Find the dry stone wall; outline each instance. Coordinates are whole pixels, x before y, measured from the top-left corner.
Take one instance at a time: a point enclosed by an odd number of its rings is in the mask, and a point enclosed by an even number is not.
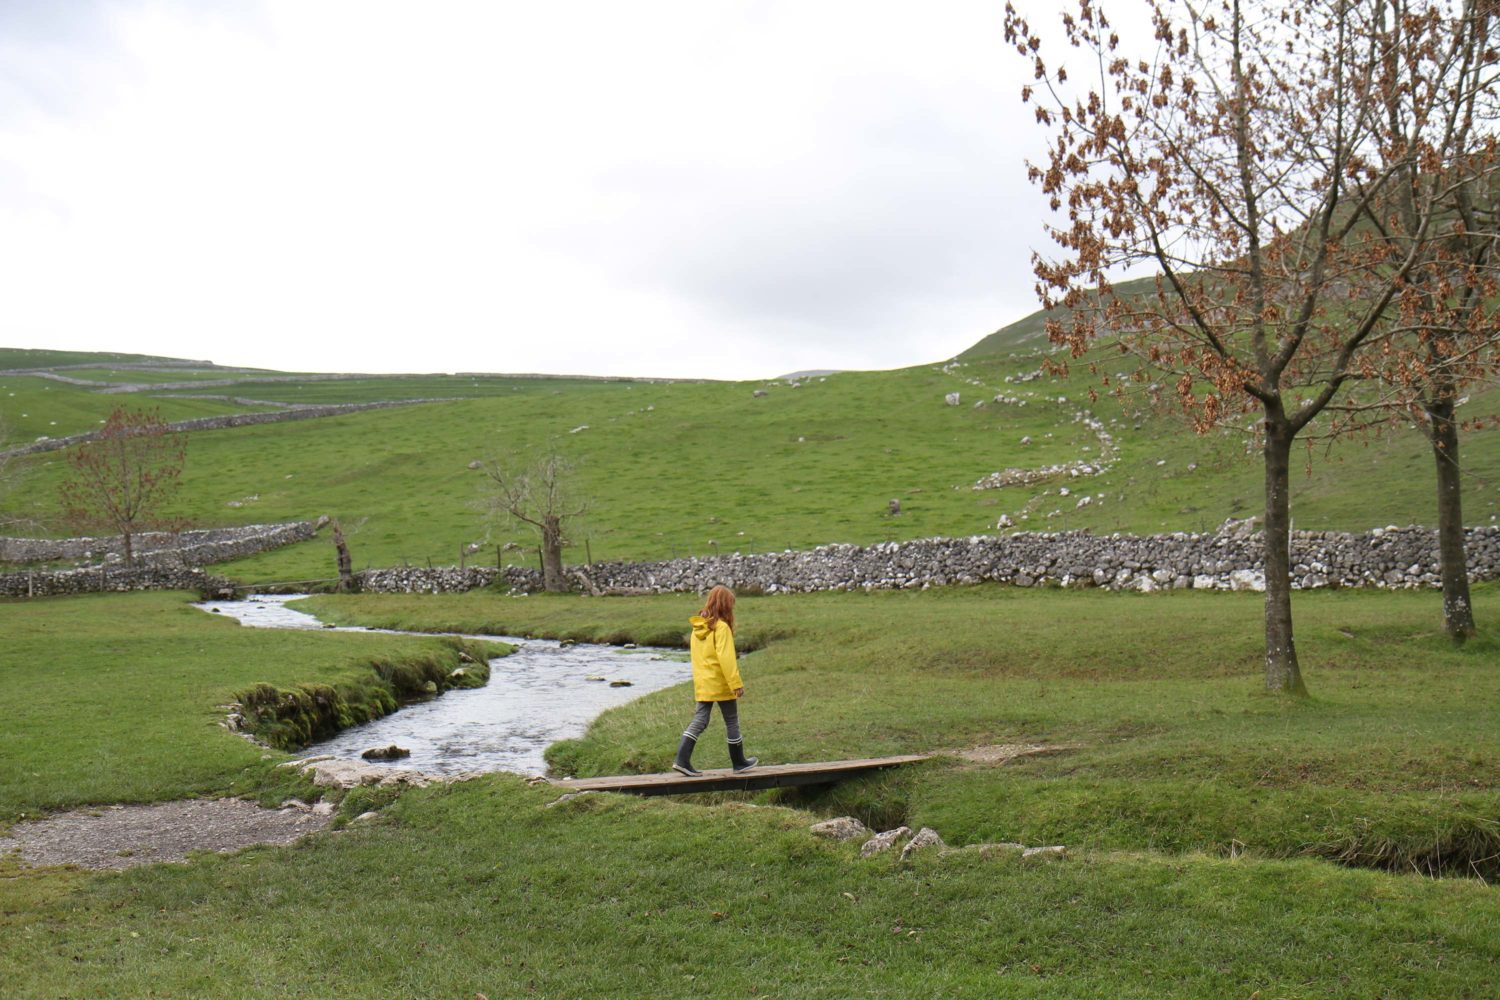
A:
[[[462,569],[454,567],[403,567],[365,570],[355,574],[357,585],[361,591],[379,593],[438,593],[461,592],[498,584],[514,590],[528,591],[542,589],[541,572],[509,565],[500,571],[492,567],[469,567]]]
[[[231,594],[235,588],[231,581],[211,575],[200,569],[181,567],[112,568],[92,567],[59,572],[29,571],[0,574],[0,596],[15,597],[40,597],[99,592],[151,590],[190,590],[209,597]]]
[[[797,592],[868,589],[907,589],[997,581],[1019,586],[1056,585],[1151,591],[1166,589],[1260,590],[1264,588],[1262,535],[1244,523],[1231,523],[1213,533],[1176,533],[1152,536],[1096,535],[1085,532],[1034,533],[883,543],[868,546],[830,545],[807,551],[681,559],[648,563],[601,563],[568,570],[581,588],[599,592],[703,592],[716,583],[749,592]],[[1420,588],[1440,586],[1436,532],[1422,527],[1388,527],[1362,533],[1294,532],[1292,539],[1293,586],[1299,589],[1334,587]],[[363,589],[382,592],[452,592],[497,584],[522,591],[540,588],[538,571],[509,566],[502,572],[493,569],[415,568],[369,571],[359,575]],[[1500,579],[1500,525],[1467,529],[1467,548],[1471,580]]]
[[[188,530],[180,533],[146,532],[133,537],[132,546],[138,560],[148,566],[194,566],[235,559],[314,538],[318,525],[314,521],[262,524],[230,528]],[[90,560],[100,562],[118,560],[123,550],[121,538],[114,536],[47,539],[0,537],[0,562],[18,563]]]

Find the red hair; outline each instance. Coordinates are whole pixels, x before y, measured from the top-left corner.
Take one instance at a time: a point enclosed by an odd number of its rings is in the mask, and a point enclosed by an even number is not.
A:
[[[732,631],[735,625],[734,614],[735,594],[730,590],[720,584],[711,589],[700,612],[701,616],[707,620],[710,629],[714,629],[719,621],[727,623]]]

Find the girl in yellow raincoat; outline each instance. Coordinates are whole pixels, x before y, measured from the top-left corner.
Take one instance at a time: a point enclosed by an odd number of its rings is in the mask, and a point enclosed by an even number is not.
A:
[[[713,707],[717,703],[726,728],[729,752],[734,772],[745,771],[757,765],[759,758],[745,757],[738,719],[737,700],[746,693],[738,668],[733,636],[735,595],[725,586],[714,586],[699,614],[691,617],[692,633],[690,644],[696,711],[691,722],[685,731],[673,765],[674,770],[690,777],[703,774],[692,766],[691,760],[698,738],[708,725]]]

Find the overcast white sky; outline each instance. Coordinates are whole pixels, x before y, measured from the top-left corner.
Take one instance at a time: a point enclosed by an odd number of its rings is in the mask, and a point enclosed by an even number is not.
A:
[[[755,378],[808,368],[887,368],[943,359],[1035,308],[1029,250],[1044,243],[1045,208],[1022,163],[1043,138],[1017,94],[1028,72],[1002,44],[1002,3],[961,0],[917,2],[442,2],[438,0],[0,0],[0,346],[151,353],[295,370],[540,372]]]

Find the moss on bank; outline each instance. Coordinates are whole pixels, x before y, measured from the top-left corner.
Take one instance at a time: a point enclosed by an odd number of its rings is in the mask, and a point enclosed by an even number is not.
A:
[[[489,680],[488,657],[509,654],[513,647],[452,637],[437,651],[376,659],[368,676],[334,683],[304,683],[285,688],[262,682],[235,694],[243,715],[242,727],[267,744],[287,751],[330,737],[343,730],[388,715],[403,704],[436,696],[450,689],[483,687]]]

